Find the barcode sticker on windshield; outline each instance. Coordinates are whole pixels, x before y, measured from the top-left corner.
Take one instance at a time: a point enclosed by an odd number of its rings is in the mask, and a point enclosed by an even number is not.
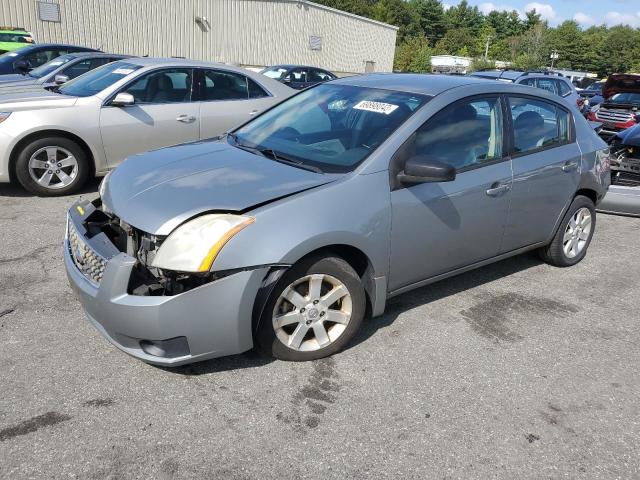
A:
[[[119,68],[113,71],[114,74],[127,75],[133,72],[135,70],[131,69],[123,68]]]
[[[391,113],[398,108],[398,105],[393,105],[393,104],[371,101],[361,101],[353,107],[354,109],[370,111],[387,115]]]

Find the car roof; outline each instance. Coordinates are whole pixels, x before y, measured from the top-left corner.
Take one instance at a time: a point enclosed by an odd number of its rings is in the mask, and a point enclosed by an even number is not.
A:
[[[552,77],[558,79],[563,79],[568,82],[568,79],[562,75],[553,72],[535,71],[505,70],[481,70],[468,74],[471,76],[490,79],[494,79],[513,82],[522,77],[548,78]]]
[[[67,57],[77,58],[90,57],[97,58],[106,57],[112,57],[125,59],[131,57],[130,55],[116,54],[97,51],[82,51],[78,52],[73,52],[62,56]]]
[[[269,69],[270,68],[285,68],[289,69],[294,68],[311,68],[326,71],[330,71],[326,69],[325,68],[307,65],[293,64],[276,64],[265,68]]]
[[[18,53],[35,50],[44,49],[55,47],[70,48],[79,49],[83,49],[86,51],[100,51],[94,48],[67,44],[47,43],[38,43],[36,44],[28,45],[13,51],[13,53]]]
[[[389,73],[374,73],[341,78],[331,81],[332,84],[352,85],[361,87],[376,88],[434,96],[439,94],[446,90],[460,86],[478,84],[486,84],[486,80],[479,78],[464,76],[455,76],[436,74]]]
[[[131,57],[126,59],[128,63],[141,66],[142,67],[151,67],[155,66],[162,67],[178,67],[182,66],[187,67],[198,67],[213,68],[211,67],[254,73],[238,65],[216,62],[211,62],[181,58],[166,58],[144,57]]]

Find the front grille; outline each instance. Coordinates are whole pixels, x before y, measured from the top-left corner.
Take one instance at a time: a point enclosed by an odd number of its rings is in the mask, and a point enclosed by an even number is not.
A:
[[[597,119],[606,122],[625,123],[633,119],[633,116],[629,113],[625,111],[619,111],[600,108],[596,114]]]
[[[67,235],[68,237],[69,253],[74,263],[80,272],[92,283],[96,286],[100,284],[107,264],[107,260],[94,251],[84,239],[82,235],[77,231],[72,221],[69,219]]]
[[[640,174],[636,174],[619,171],[615,171],[617,172],[612,172],[612,185],[631,187],[640,187]]]

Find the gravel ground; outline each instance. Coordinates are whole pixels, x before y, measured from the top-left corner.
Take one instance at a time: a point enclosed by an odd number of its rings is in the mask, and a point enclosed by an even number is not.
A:
[[[556,269],[540,263],[533,254],[516,257],[392,299],[384,316],[367,320],[352,347],[335,357],[305,364],[274,361],[249,353],[171,370],[155,368],[127,356],[108,344],[87,322],[67,283],[62,258],[65,210],[75,198],[44,199],[31,197],[14,187],[0,186],[0,478],[205,478],[209,479],[358,478],[492,478],[517,479],[568,478],[628,479],[640,477],[640,413],[639,402],[640,332],[638,308],[640,290],[639,219],[599,215],[596,234],[586,260],[574,268]],[[95,183],[85,193],[95,196]]]

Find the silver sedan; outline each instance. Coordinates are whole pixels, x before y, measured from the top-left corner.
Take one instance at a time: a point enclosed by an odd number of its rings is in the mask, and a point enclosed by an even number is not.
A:
[[[178,59],[131,58],[102,66],[66,83],[55,91],[33,91],[0,95],[0,183],[16,180],[31,193],[44,196],[67,194],[77,190],[90,175],[103,175],[130,155],[168,146],[217,136],[295,93],[293,89],[257,73],[229,65]]]

